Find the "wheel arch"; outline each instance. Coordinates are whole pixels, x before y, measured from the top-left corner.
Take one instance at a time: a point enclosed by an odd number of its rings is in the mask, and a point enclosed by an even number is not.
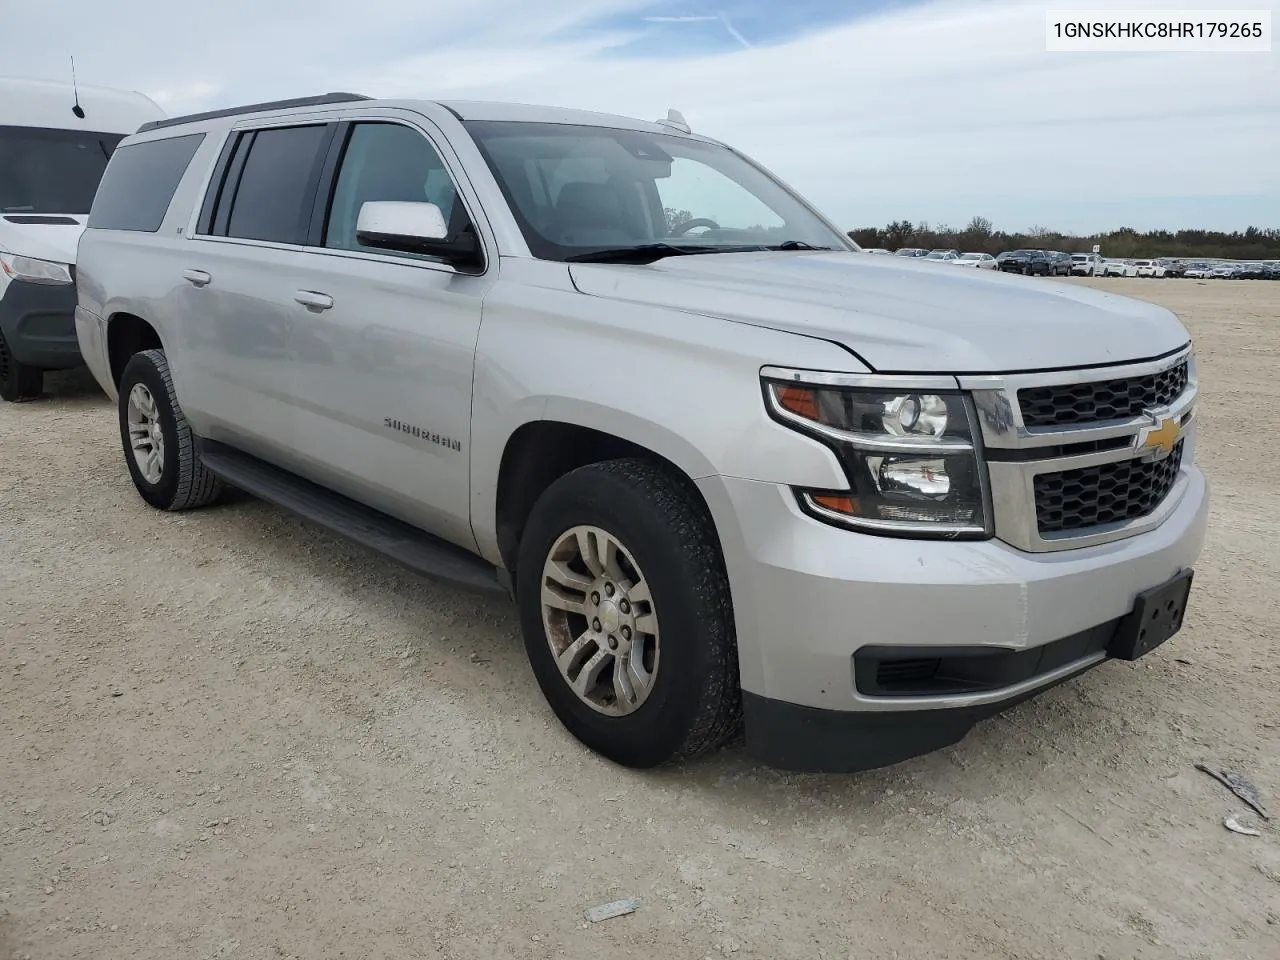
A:
[[[496,482],[492,488],[492,504],[483,515],[492,516],[491,530],[475,532],[482,546],[489,539],[503,568],[514,573],[522,533],[534,504],[552,483],[574,470],[589,464],[624,458],[635,458],[649,461],[680,481],[693,493],[719,536],[714,516],[695,481],[715,472],[701,455],[683,456],[678,444],[653,443],[659,438],[651,430],[644,439],[572,420],[546,417],[524,422],[511,433],[503,448]]]
[[[111,382],[118,386],[126,365],[133,355],[148,349],[164,350],[163,342],[155,326],[137,314],[120,310],[108,317],[106,327],[107,351]]]

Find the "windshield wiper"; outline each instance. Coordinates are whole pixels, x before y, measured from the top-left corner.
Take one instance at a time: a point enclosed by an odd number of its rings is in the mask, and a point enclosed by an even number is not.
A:
[[[778,244],[766,246],[761,249],[768,250],[788,251],[799,250],[813,250],[824,251],[834,250],[835,248],[827,246],[820,246],[811,244],[806,241],[793,239],[784,241]]]
[[[692,245],[680,246],[667,243],[648,243],[629,246],[603,249],[569,256],[565,258],[566,262],[623,263],[647,264],[666,257],[721,252],[735,248],[701,245]]]
[[[647,264],[666,257],[701,254],[807,250],[833,250],[833,247],[817,246],[801,240],[789,240],[773,245],[754,244],[710,245],[706,244],[678,245],[663,242],[640,244],[632,246],[603,249],[565,257],[567,262],[624,263]]]

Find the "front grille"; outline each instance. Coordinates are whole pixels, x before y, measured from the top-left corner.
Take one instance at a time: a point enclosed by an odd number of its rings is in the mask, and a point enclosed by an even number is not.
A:
[[[1154,463],[1135,458],[1091,467],[1037,475],[1034,482],[1035,502],[1038,526],[1041,534],[1068,532],[1144,517],[1153,512],[1171,491],[1180,469],[1184,443],[1180,440],[1169,457]]]
[[[1128,419],[1141,415],[1144,411],[1168,406],[1185,391],[1188,381],[1188,367],[1185,361],[1160,373],[1105,381],[1026,388],[1017,393],[1025,425],[1029,427],[1047,427]]]

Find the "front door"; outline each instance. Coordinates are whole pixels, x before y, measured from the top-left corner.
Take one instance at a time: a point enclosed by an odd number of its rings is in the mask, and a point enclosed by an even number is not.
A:
[[[290,327],[290,396],[294,405],[292,446],[304,475],[456,543],[475,548],[470,526],[469,472],[472,375],[483,298],[496,278],[497,260],[490,257],[483,272],[463,273],[436,259],[363,247],[355,238],[356,223],[362,203],[383,200],[433,202],[442,209],[454,231],[469,223],[469,214],[437,149],[421,129],[400,122],[366,121],[340,127],[339,157],[322,232],[314,232],[300,269],[294,271],[296,307]]]

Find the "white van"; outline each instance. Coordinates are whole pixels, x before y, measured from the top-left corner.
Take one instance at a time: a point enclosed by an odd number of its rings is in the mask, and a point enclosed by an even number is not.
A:
[[[0,400],[17,401],[40,396],[43,371],[71,368],[82,363],[74,326],[76,247],[102,174],[117,143],[144,123],[164,118],[163,110],[141,93],[81,86],[78,95],[71,84],[0,77]]]

